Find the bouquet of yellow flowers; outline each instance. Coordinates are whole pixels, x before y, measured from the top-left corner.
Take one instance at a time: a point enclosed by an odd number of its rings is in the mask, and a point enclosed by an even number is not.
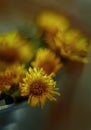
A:
[[[58,86],[57,88],[56,78],[57,74],[68,62],[73,61],[84,63],[88,63],[89,40],[80,30],[72,27],[71,27],[69,19],[65,16],[57,13],[48,11],[43,11],[45,12],[42,12],[36,17],[32,27],[28,26],[16,29],[14,31],[3,34],[0,35],[0,99],[4,99],[7,103],[15,103],[28,100],[28,104],[34,107],[38,105],[42,107],[44,106],[47,100],[53,101],[57,101],[57,96],[61,95]]]

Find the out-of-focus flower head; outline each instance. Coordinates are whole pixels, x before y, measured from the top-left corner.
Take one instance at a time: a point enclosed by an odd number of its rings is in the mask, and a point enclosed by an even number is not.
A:
[[[38,25],[44,33],[44,36],[43,34],[46,43],[48,44],[51,49],[55,51],[62,56],[62,57],[67,58],[74,61],[78,61],[83,63],[87,63],[88,59],[87,58],[89,46],[89,44],[88,40],[85,35],[84,37],[83,34],[77,29],[69,29],[70,25],[68,20],[65,16],[57,14],[53,12],[47,11],[41,13],[40,14],[37,19],[37,23]]]
[[[63,34],[67,29],[68,31],[68,29],[70,25],[68,18],[62,14],[59,14],[55,12],[49,11],[44,11],[40,13],[37,18],[37,24],[39,28],[40,28],[43,33],[43,35],[44,39],[49,46],[49,47],[58,52],[60,52],[60,50],[59,46],[60,46],[59,42],[56,42],[56,40],[58,40],[57,36],[60,31],[60,34],[63,35]],[[61,37],[63,37],[62,35]]]
[[[9,67],[3,72],[1,72],[2,76],[1,74],[2,78],[0,79],[1,83],[3,82],[3,90],[5,93],[9,93],[11,90],[12,92],[18,89],[19,87],[19,85],[22,81],[26,74],[26,69],[25,71],[24,65],[14,64],[16,65],[13,65]],[[3,78],[3,81],[2,80]]]
[[[60,54],[62,57],[67,58],[73,61],[78,61],[83,63],[87,63],[88,62],[88,58],[86,57],[88,57],[89,43],[88,38],[81,33],[78,29],[71,29],[67,30],[67,31],[63,33],[59,31],[60,32],[57,32],[52,38],[52,34],[51,33],[47,33],[45,36],[46,42],[52,50],[53,50]]]
[[[26,39],[21,36],[20,35],[17,31],[12,32],[8,33],[7,33],[0,36],[0,63],[1,61],[3,65],[5,62],[6,66],[8,64],[20,63],[18,62],[22,63],[31,59],[33,55],[33,49],[31,45],[29,44],[31,43],[28,43],[27,39]]]
[[[54,32],[60,31],[63,32],[69,28],[69,22],[67,18],[63,15],[61,15],[51,11],[44,11],[39,14],[41,15],[38,15],[37,20],[37,24],[43,31]]]
[[[82,34],[79,30],[75,29],[71,29],[69,30],[65,33],[63,38],[62,39],[60,33],[58,37],[60,39],[56,41],[57,44],[57,42],[59,43],[60,41],[60,54],[64,57],[69,59],[73,61],[78,61],[83,63],[87,63],[88,61],[88,54],[89,46],[89,42],[87,37],[82,35]]]
[[[45,48],[44,50],[44,48],[40,48],[37,52],[36,54],[35,61],[31,63],[32,66],[38,68],[43,68],[44,71],[48,74],[55,73],[55,74],[61,69],[63,65],[60,58],[57,57],[56,54],[49,49]]]
[[[47,75],[43,69],[31,68],[29,68],[29,72],[26,74],[26,78],[23,79],[23,83],[20,84],[20,92],[21,96],[28,96],[28,103],[32,106],[34,107],[35,106],[39,104],[42,106],[40,107],[43,107],[46,101],[46,99],[48,99],[52,101],[56,101],[56,97],[54,96],[59,95],[61,94],[58,92],[57,91],[58,88],[56,88],[56,83],[52,78],[52,73],[51,75]]]

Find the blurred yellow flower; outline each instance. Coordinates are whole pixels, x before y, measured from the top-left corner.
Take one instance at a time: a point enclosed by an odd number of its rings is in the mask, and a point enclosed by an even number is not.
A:
[[[37,20],[37,25],[44,31],[52,32],[59,31],[63,32],[69,28],[69,21],[64,15],[58,14],[54,12],[50,11],[44,11],[39,14],[41,15],[38,15]]]
[[[87,63],[88,59],[87,58],[89,46],[88,39],[84,36],[83,35],[80,31],[81,30],[75,29],[70,29],[70,26],[69,21],[65,16],[58,14],[57,14],[54,12],[49,11],[45,11],[39,14],[41,15],[38,15],[37,22],[38,25],[44,33],[44,35],[43,35],[46,42],[52,50],[56,51],[56,52],[62,56],[62,57],[67,58],[74,61],[79,61],[83,63]]]
[[[26,73],[26,71],[23,65],[16,64],[14,65],[13,65],[7,68],[5,72],[2,72],[5,77],[5,83],[6,83],[6,79],[8,79],[8,83],[9,84],[4,84],[3,88],[4,86],[4,92],[6,92],[6,93],[10,91],[10,90],[14,91],[19,88],[19,84],[22,82],[24,77],[25,77]]]
[[[5,62],[6,64],[10,64],[14,63],[21,62],[21,63],[31,59],[33,55],[33,50],[32,46],[28,42],[26,39],[21,36],[20,35],[17,31],[12,32],[8,33],[7,33],[0,36],[0,60],[1,62]]]
[[[28,96],[29,98],[28,97],[28,102],[30,105],[34,107],[35,106],[39,104],[42,106],[40,107],[43,107],[46,101],[46,99],[48,99],[52,101],[56,101],[55,95],[56,96],[57,94],[59,97],[60,93],[56,91],[59,89],[57,88],[56,87],[56,83],[52,78],[52,73],[51,75],[47,75],[43,70],[44,69],[30,68],[29,67],[29,71],[26,75],[26,78],[23,79],[23,83],[20,84],[20,92],[21,96]]]
[[[74,61],[79,61],[83,63],[87,63],[88,61],[88,57],[89,43],[88,38],[82,35],[80,31],[76,29],[72,29],[68,30],[64,35],[64,38],[59,40],[61,44],[60,45],[60,53],[62,56]]]
[[[55,74],[62,68],[63,64],[61,63],[61,59],[56,56],[55,53],[54,53],[50,50],[46,48],[44,49],[45,48],[40,48],[37,52],[36,54],[35,61],[31,63],[32,66],[38,68],[43,68],[44,71],[48,74],[55,73]]]
[[[79,30],[75,29],[69,29],[69,30],[63,33],[59,32],[61,31],[57,32],[53,37],[52,34],[53,33],[47,33],[45,36],[46,42],[52,50],[53,50],[60,54],[62,57],[67,58],[74,61],[79,61],[83,63],[87,63],[88,61],[88,56],[89,44],[88,38],[85,36],[83,36],[83,35]]]

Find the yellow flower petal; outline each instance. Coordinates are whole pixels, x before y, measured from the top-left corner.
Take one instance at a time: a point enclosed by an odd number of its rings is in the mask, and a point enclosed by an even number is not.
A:
[[[56,101],[56,98],[51,95],[52,94],[48,94],[46,95],[49,100],[52,101]]]
[[[42,109],[45,103],[46,99],[45,95],[42,95],[39,99]]]
[[[32,96],[31,95],[29,103],[30,102],[31,102],[31,106],[34,107],[37,105],[38,105],[39,101],[40,100],[36,97]]]

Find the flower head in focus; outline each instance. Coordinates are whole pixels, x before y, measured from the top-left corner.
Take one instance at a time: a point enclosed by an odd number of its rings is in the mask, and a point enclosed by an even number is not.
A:
[[[55,53],[54,53],[50,50],[45,48],[45,49],[40,48],[37,52],[36,56],[35,61],[31,63],[32,66],[38,68],[43,68],[44,71],[48,74],[55,73],[55,74],[62,68],[63,64],[61,63],[61,59],[56,56]]]
[[[43,69],[31,68],[29,68],[29,72],[26,74],[26,78],[24,78],[23,83],[20,84],[20,92],[21,96],[28,96],[28,103],[32,106],[34,107],[35,106],[39,104],[42,106],[40,107],[43,107],[46,101],[46,99],[48,99],[52,101],[56,101],[56,100],[55,96],[58,95],[60,95],[59,91],[58,93],[57,90],[59,88],[56,88],[56,83],[52,78],[52,73],[51,75],[47,75]]]
[[[30,45],[26,39],[21,36],[20,35],[17,31],[13,32],[12,32],[4,34],[0,36],[0,60],[3,64],[5,63],[7,67],[8,64],[23,63],[26,61],[31,59],[33,55],[33,49],[31,45]]]

